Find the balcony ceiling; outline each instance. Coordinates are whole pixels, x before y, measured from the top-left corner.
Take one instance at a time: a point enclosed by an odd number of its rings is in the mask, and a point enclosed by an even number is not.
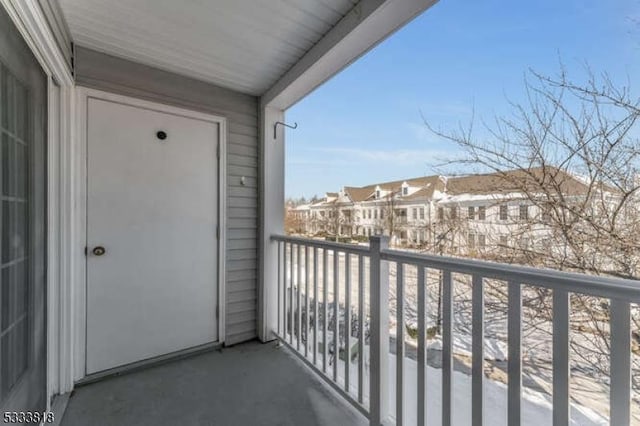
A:
[[[353,8],[358,0],[196,0],[186,1],[164,0],[59,0],[75,44],[202,80],[252,95],[262,95],[344,16]]]

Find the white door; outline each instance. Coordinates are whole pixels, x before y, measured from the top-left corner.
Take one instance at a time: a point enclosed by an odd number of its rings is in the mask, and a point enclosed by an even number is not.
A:
[[[217,146],[219,142],[219,123],[180,114],[178,109],[168,114],[163,107],[148,103],[122,102],[89,97],[87,106],[87,284],[86,373],[92,373],[215,341],[218,337],[216,313],[218,289],[217,276],[218,260],[216,231],[218,218],[218,182]]]

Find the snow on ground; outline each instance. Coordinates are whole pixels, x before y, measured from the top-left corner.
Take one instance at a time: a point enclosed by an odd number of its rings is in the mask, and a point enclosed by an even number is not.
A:
[[[506,343],[500,340],[488,338],[484,338],[484,360],[490,360],[503,361],[508,359],[508,348]],[[459,355],[470,357],[472,356],[472,349],[471,344],[472,340],[471,336],[460,334],[455,334],[452,336],[453,344],[453,353]],[[441,351],[443,346],[441,336],[436,336],[434,339],[428,340],[427,349],[430,350],[437,350]]]
[[[522,426],[539,426],[552,424],[552,402],[550,396],[527,388],[523,388],[521,411]],[[484,424],[495,426],[507,425],[507,385],[485,378],[484,385]],[[454,370],[452,381],[452,426],[466,426],[471,424],[471,376]],[[427,380],[426,397],[427,425],[441,425],[442,405],[442,369],[427,366],[426,373]],[[418,362],[404,357],[404,425],[417,425],[417,384]],[[586,407],[571,403],[571,426],[600,426],[609,424],[608,419]],[[395,417],[396,409],[396,356],[389,353],[389,407],[391,415]],[[350,364],[350,394],[357,399],[358,393],[358,371],[357,356]],[[338,362],[338,382],[343,388],[345,374],[344,361]],[[369,376],[364,378],[364,398],[368,401]],[[365,345],[365,372],[368,372],[368,361],[369,347]],[[332,377],[333,365],[328,365],[328,375]],[[319,353],[317,367],[322,368],[321,356]]]
[[[486,379],[484,385],[484,424],[495,426],[507,425],[507,385]],[[524,389],[521,409],[523,426],[538,426],[552,423],[552,404],[548,396],[532,390]],[[456,426],[471,425],[471,376],[458,372],[453,372],[452,424]],[[427,366],[427,425],[440,425],[442,408],[442,370]],[[405,387],[404,385],[406,425],[417,425],[417,362],[405,358],[404,366]],[[608,420],[589,409],[572,403],[571,408],[571,425],[578,426],[609,425]],[[396,355],[390,355],[390,373],[391,395],[395,395],[396,373],[395,367],[396,363]],[[395,398],[391,398],[391,410],[395,413]]]

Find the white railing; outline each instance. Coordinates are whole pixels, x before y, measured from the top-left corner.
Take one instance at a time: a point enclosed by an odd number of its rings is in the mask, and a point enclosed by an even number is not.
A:
[[[419,426],[426,425],[427,413],[426,376],[427,356],[426,273],[438,272],[442,290],[442,346],[441,421],[444,426],[452,425],[454,347],[453,274],[462,274],[471,278],[471,422],[473,426],[483,425],[484,414],[485,289],[487,280],[499,280],[507,284],[507,332],[508,360],[507,419],[510,426],[520,426],[522,414],[522,337],[523,323],[522,286],[552,290],[552,380],[553,426],[570,425],[570,293],[609,299],[610,379],[609,417],[611,425],[629,425],[631,416],[631,303],[640,303],[640,282],[464,259],[414,253],[388,249],[388,237],[371,237],[369,247],[274,235],[271,240],[278,246],[278,337],[376,426],[395,420],[396,425],[405,424],[406,407],[405,364],[405,272],[409,266],[417,271],[417,365],[415,417]],[[390,370],[390,290],[395,290],[395,395],[391,395]],[[389,265],[394,265],[396,272],[395,288],[390,288]],[[390,412],[390,398],[395,398],[395,412]],[[357,357],[357,369],[350,366]],[[352,281],[352,268],[358,278]],[[371,336],[365,336],[368,323]]]

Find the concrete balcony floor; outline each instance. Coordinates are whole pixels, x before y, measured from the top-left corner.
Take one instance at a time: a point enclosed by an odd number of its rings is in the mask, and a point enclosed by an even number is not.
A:
[[[110,378],[76,388],[69,401],[61,426],[138,426],[153,425],[181,426],[286,425],[333,426],[367,425],[366,419],[344,401],[287,350],[272,343],[249,342],[229,348],[225,348]]]

